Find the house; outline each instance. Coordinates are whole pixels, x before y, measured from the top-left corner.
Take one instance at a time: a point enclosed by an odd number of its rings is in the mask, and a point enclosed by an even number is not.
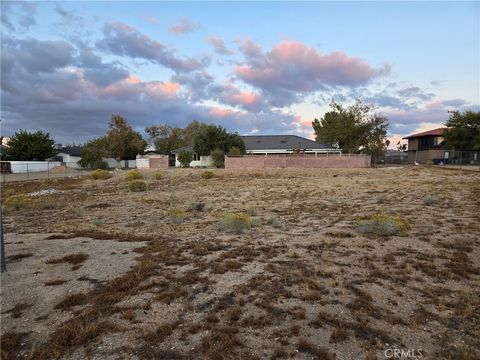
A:
[[[429,160],[436,164],[441,163],[449,163],[451,152],[443,137],[445,128],[437,128],[431,130],[410,135],[402,139],[408,139],[408,162],[412,163],[416,162],[421,164],[425,164]]]
[[[312,140],[295,135],[252,135],[250,136],[241,136],[245,144],[247,154],[252,155],[268,155],[291,154],[325,154],[330,153],[337,154],[341,154],[341,150],[331,148],[323,144],[320,144]],[[200,167],[211,166],[213,162],[210,156],[200,156],[193,151],[193,144],[185,147],[177,149],[171,152],[175,155],[175,167],[181,166],[178,160],[178,154],[183,151],[189,151],[193,153],[194,160],[190,164],[191,167]]]
[[[406,162],[408,158],[408,153],[405,151],[400,151],[391,149],[387,149],[384,154],[383,161],[386,164],[402,164]]]
[[[67,146],[65,147],[59,147],[56,157],[57,160],[62,162],[63,164],[64,162],[67,167],[74,168],[80,168],[80,167],[77,162],[81,159],[81,154],[82,148],[79,146]]]

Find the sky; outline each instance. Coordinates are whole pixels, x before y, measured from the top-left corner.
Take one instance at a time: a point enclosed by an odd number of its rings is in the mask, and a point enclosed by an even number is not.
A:
[[[480,110],[480,2],[231,2],[83,1],[45,2],[1,1],[1,102],[2,136],[10,136],[17,130],[48,131],[58,144],[78,144],[105,134],[111,114],[121,114],[142,135],[146,126],[165,124],[182,127],[194,120],[217,124],[243,135],[294,134],[314,139],[311,121],[323,117],[333,99],[347,106],[359,98],[376,106],[376,112],[386,116],[390,123],[388,135],[393,149],[403,136],[441,126],[448,119],[450,110]]]

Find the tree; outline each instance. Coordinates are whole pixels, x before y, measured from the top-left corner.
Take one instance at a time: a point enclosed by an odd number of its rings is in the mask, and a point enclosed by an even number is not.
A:
[[[316,119],[312,122],[312,126],[315,132],[317,142],[326,144],[332,147],[341,149],[346,153],[357,153],[361,152],[373,155],[377,155],[384,150],[388,122],[386,118],[373,112],[375,108],[372,104],[368,104],[358,99],[354,104],[346,108],[334,101],[330,104],[331,110],[324,115],[320,120]]]
[[[178,160],[180,163],[182,167],[189,167],[191,162],[193,161],[193,156],[192,152],[188,151],[181,151],[178,156]]]
[[[398,151],[402,151],[403,152],[407,150],[407,143],[403,143],[402,145],[401,141],[398,141],[397,144],[397,149]]]
[[[79,165],[84,168],[99,169],[108,169],[108,163],[103,159],[109,156],[109,153],[107,141],[105,137],[95,139],[91,140],[85,144],[82,148],[81,154],[81,158],[78,162]]]
[[[386,144],[387,140],[385,140],[387,132],[388,122],[386,118],[380,115],[375,114],[372,118],[368,120],[365,124],[363,136],[361,143],[361,147],[360,152],[374,156],[379,156],[385,154]]]
[[[155,146],[157,152],[164,154],[168,154],[173,150],[193,144],[195,136],[203,129],[209,125],[197,121],[193,121],[184,128],[175,127],[165,124],[147,127],[145,131],[149,136],[149,142]]]
[[[5,158],[12,161],[30,161],[34,160],[41,161],[52,157],[56,155],[57,151],[55,147],[55,143],[53,139],[51,139],[49,134],[41,131],[33,132],[32,133],[22,130],[20,130],[11,137],[8,143],[8,148],[5,149]]]
[[[166,125],[160,125],[147,127],[145,131],[149,136],[149,140],[155,147],[156,151],[162,154],[169,154],[173,150],[184,146],[182,136],[183,138],[183,129],[177,127],[173,127],[165,124]]]
[[[216,168],[220,168],[224,166],[224,159],[225,153],[223,150],[219,149],[214,149],[210,154],[213,160],[213,164]]]
[[[245,145],[243,139],[237,133],[229,134],[223,127],[214,125],[208,125],[200,129],[200,130],[194,139],[194,151],[200,155],[210,155],[213,150],[220,149],[224,153],[228,152],[231,147],[238,147],[245,154]]]
[[[135,159],[137,154],[143,154],[145,147],[147,146],[147,142],[143,139],[140,133],[134,131],[125,119],[119,115],[112,115],[109,125],[109,130],[107,133],[106,138],[111,156],[118,160],[124,160]]]
[[[244,152],[239,148],[235,146],[234,146],[230,148],[228,152],[228,156],[240,156],[244,155]]]
[[[447,128],[443,136],[450,147],[459,150],[480,150],[480,112],[469,111],[465,111],[462,113],[458,111],[451,111],[449,120],[446,123]]]

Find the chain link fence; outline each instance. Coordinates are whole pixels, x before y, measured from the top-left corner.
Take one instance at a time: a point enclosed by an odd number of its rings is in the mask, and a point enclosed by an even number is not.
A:
[[[88,175],[91,173],[91,169],[84,169],[78,166],[76,162],[71,163],[59,162],[50,162],[30,161],[26,162],[16,161],[0,161],[0,182],[3,183],[15,181],[25,181],[43,179],[58,178],[75,176]]]

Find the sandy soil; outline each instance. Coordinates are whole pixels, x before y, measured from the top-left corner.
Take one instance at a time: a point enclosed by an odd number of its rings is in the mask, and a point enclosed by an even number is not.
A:
[[[200,177],[204,170],[182,169],[163,171],[161,180],[156,180],[152,171],[142,171],[149,188],[144,192],[129,192],[124,172],[117,172],[109,180],[65,179],[12,183],[2,187],[4,197],[52,188],[64,193],[35,198],[33,205],[21,210],[4,209],[8,256],[34,254],[9,262],[9,273],[2,275],[2,353],[8,359],[24,353],[34,358],[189,358],[224,359],[250,358],[385,359],[396,348],[427,359],[478,359],[479,351],[480,173],[417,167],[389,167],[377,169],[215,170],[211,180]],[[356,232],[358,223],[378,213],[407,220],[410,225],[406,236],[372,236]],[[237,234],[221,221],[228,213],[246,213],[247,227]],[[76,253],[89,256],[79,264],[46,262]],[[60,285],[44,285],[50,280],[67,280]],[[53,233],[64,234],[45,241]]]

